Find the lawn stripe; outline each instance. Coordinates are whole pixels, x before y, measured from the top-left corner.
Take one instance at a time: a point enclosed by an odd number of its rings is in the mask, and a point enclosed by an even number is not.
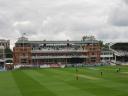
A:
[[[110,95],[113,94],[112,96],[117,96],[115,95],[119,94],[119,92],[123,94],[126,93],[124,94],[128,94],[127,90],[128,86],[126,85],[122,86],[122,85],[121,83],[115,83],[117,82],[114,83],[113,81],[101,79],[102,80],[97,81],[93,80],[86,80],[86,82],[82,82],[82,84],[76,84],[79,82],[75,82],[75,83],[71,81],[70,83],[70,81],[66,83],[69,83],[74,86],[77,86],[82,89],[85,90],[85,89],[89,91],[90,92],[97,94],[99,95],[97,96],[102,96],[104,92],[105,93],[106,93],[106,89],[108,93],[105,95],[104,93],[104,96],[109,96],[107,95],[110,94]],[[60,70],[61,69],[55,69],[50,73],[54,73],[54,75],[58,75],[59,77],[59,74],[62,74]],[[89,89],[86,87],[88,86],[84,87],[81,86],[86,84],[90,85],[88,87],[91,89]],[[115,87],[113,88],[112,86],[111,88],[111,84]],[[62,73],[66,73],[67,76],[67,72],[64,72]],[[57,77],[60,79],[62,78]],[[118,85],[117,87],[116,84],[118,84]],[[103,92],[99,91],[102,90]],[[89,87],[91,86],[92,88]],[[70,72],[69,74],[71,74]],[[119,85],[120,85],[121,85],[120,87]],[[94,85],[94,89],[93,87]],[[56,72],[57,71],[59,72]],[[64,77],[64,74],[63,75]],[[125,88],[127,89],[124,89]]]
[[[117,73],[116,70],[119,68],[117,67],[97,67],[95,68],[100,70],[98,70],[87,68],[78,68],[77,76],[79,77],[79,80],[76,80],[76,68],[67,68],[61,69],[57,68],[53,69],[41,69],[29,70],[15,71],[17,70],[10,72],[1,72],[0,75],[0,96],[128,96],[128,91],[127,93],[128,85],[128,78],[127,71],[128,73],[128,67],[120,67],[122,71]],[[100,72],[103,71],[103,76],[100,76]],[[94,79],[94,78],[98,78],[99,79]],[[125,72],[127,73],[123,73],[124,72]]]
[[[12,76],[11,72],[4,72],[0,73],[0,96],[22,96],[20,93],[20,92]]]
[[[91,80],[98,80],[100,79],[92,76],[89,76],[80,74],[76,75],[79,77],[85,78]]]
[[[51,75],[53,75],[52,73],[48,74],[47,70],[43,70],[43,73],[41,73],[37,71],[25,71],[25,73],[32,77],[34,79],[42,85],[46,87],[53,92],[58,96],[97,96],[92,94],[91,93],[87,92],[84,90],[84,91],[76,87],[70,85],[64,82],[63,81],[56,78]]]
[[[19,88],[22,94],[22,96],[56,96],[56,95],[43,86],[41,85],[36,81],[27,75],[22,71],[14,71],[13,73],[12,71],[13,77],[14,79],[17,84],[17,85]]]

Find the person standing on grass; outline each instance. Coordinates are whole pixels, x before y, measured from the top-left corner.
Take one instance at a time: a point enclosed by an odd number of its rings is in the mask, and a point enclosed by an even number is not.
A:
[[[101,70],[101,75],[102,77],[103,73]]]

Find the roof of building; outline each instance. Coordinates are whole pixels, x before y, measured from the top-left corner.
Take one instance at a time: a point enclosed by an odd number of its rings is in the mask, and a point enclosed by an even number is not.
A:
[[[0,39],[0,42],[9,42],[11,40]]]
[[[19,40],[15,43],[24,43],[37,44],[65,44],[69,43],[76,44],[81,44],[94,43],[98,43],[100,42],[96,40],[92,40],[78,41],[44,41],[46,40],[42,41],[35,41],[23,40]]]
[[[119,42],[115,43],[111,46],[110,47],[115,50],[117,50],[128,51],[128,42]]]

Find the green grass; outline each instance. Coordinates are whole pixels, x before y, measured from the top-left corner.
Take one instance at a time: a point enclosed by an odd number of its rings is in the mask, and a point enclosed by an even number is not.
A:
[[[96,67],[78,68],[78,69],[77,75],[76,73],[76,69],[74,68],[67,68],[61,69],[57,68],[51,69],[45,69],[19,70],[15,70],[7,72],[0,72],[0,96],[128,96],[128,68],[127,66],[118,66],[110,67],[112,66],[108,66],[106,67]],[[120,70],[122,71],[118,72],[117,71],[119,67],[122,69]],[[100,72],[103,72],[103,75],[101,76]],[[76,80],[76,76],[78,76],[78,80]]]

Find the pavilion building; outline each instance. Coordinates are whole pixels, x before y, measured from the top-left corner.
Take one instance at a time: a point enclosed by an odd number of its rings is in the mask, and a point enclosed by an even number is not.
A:
[[[45,41],[47,40],[39,41],[33,41],[29,40],[25,37],[23,37],[19,38],[15,45],[13,49],[13,61],[14,65],[30,65],[35,66],[46,65],[46,64],[51,66],[54,65],[61,65],[78,64],[96,64],[100,63],[100,58],[101,50],[100,46],[99,41],[95,40],[96,39],[92,36],[88,37],[89,36],[84,36],[82,40],[76,41],[68,41],[70,40],[62,41]]]

